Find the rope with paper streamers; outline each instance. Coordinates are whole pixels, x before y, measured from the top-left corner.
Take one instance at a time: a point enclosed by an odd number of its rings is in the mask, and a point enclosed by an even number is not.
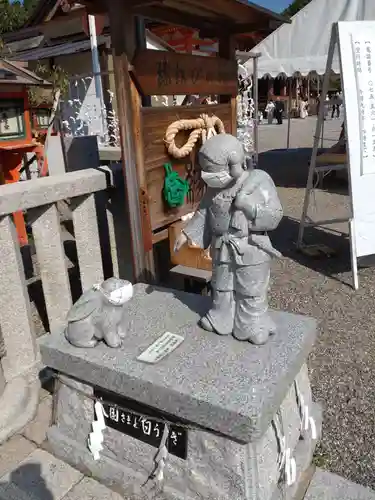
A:
[[[202,114],[198,119],[184,119],[178,120],[170,124],[167,129],[164,140],[169,154],[175,158],[178,159],[184,158],[190,154],[194,148],[198,140],[201,139],[202,144],[211,137],[218,134],[225,133],[225,128],[221,119],[214,115],[210,116],[206,114]],[[175,138],[181,130],[192,130],[186,143],[180,148],[175,145]]]
[[[157,453],[154,459],[155,465],[155,469],[152,474],[152,478],[155,478],[160,484],[164,478],[164,471],[168,454],[167,443],[169,435],[169,426],[165,424],[163,434],[159,448]]]
[[[294,385],[297,403],[300,416],[301,424],[301,434],[303,437],[310,428],[311,438],[313,440],[317,440],[318,435],[317,434],[317,429],[316,424],[314,418],[310,415],[310,411],[309,407],[305,402],[302,394],[299,387],[297,380],[295,380]]]
[[[283,422],[282,418],[281,411],[279,410],[272,421],[272,424],[274,428],[277,443],[278,451],[278,458],[277,462],[278,470],[283,474],[285,481],[285,485],[289,487],[293,485],[296,481],[297,472],[295,459],[292,455],[291,449],[286,445],[286,437],[284,433],[283,426]]]

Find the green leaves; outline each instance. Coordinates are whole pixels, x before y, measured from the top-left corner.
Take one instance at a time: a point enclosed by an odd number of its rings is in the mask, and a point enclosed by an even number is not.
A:
[[[11,2],[8,0],[0,0],[0,34],[12,32],[17,30],[21,28],[27,20],[33,10],[38,2],[38,0],[27,0],[23,3],[16,1]]]
[[[283,15],[291,17],[297,13],[309,3],[310,3],[310,0],[295,0],[283,11]]]

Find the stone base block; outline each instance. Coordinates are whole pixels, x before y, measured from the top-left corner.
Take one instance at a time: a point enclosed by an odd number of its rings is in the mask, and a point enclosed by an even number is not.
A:
[[[164,474],[165,479],[161,490],[155,481],[146,482],[155,468],[154,459],[158,449],[111,428],[107,428],[104,432],[103,450],[99,460],[95,461],[88,449],[87,442],[94,416],[92,396],[93,388],[62,375],[56,412],[56,424],[48,432],[49,449],[52,453],[124,495],[128,500],[158,498],[165,500],[197,500],[203,498],[207,500],[246,500],[252,498],[259,500],[279,500],[278,492],[285,491],[277,485],[281,476],[277,467],[278,447],[272,422],[263,437],[253,443],[244,445],[199,429],[188,430],[188,448],[187,461],[170,454],[167,461]],[[306,435],[305,439],[301,439],[299,430],[300,422],[293,386],[280,406],[287,446],[294,450],[293,454],[297,462],[298,480],[302,472],[310,465],[316,442]],[[312,403],[306,365],[304,365],[297,377],[300,389],[304,396],[305,402],[309,404],[318,429],[321,429],[321,412],[318,406]],[[297,484],[287,489],[287,498],[293,498]]]
[[[337,475],[318,468],[308,489],[305,500],[375,500],[375,491],[347,480]]]
[[[36,366],[28,372],[16,377],[9,382],[6,383],[4,391],[0,397],[0,444],[5,441],[14,434],[18,432],[28,424],[35,416],[39,401],[40,382],[39,380],[37,366]]]
[[[316,322],[310,318],[286,313],[271,312],[279,331],[268,344],[259,347],[204,331],[197,326],[199,318],[209,306],[209,298],[158,288],[153,289],[137,284],[133,298],[127,305],[123,328],[129,333],[121,349],[111,349],[102,344],[93,349],[81,349],[71,346],[62,335],[53,334],[39,341],[44,363],[59,372],[60,381],[55,412],[55,424],[48,432],[49,443],[53,453],[123,494],[127,499],[200,500],[272,500],[277,493],[279,477],[280,438],[292,452],[301,454],[299,469],[302,471],[311,458],[315,443],[307,431],[304,436],[305,447],[300,445],[301,432],[300,395],[311,413],[313,406],[306,361],[316,335]],[[188,427],[186,460],[170,453],[167,457],[162,485],[153,478],[157,448],[148,443],[140,417],[129,413],[134,402],[142,406],[146,421],[154,416]],[[94,461],[87,446],[94,419],[94,397],[98,390],[106,391],[109,402],[116,396],[119,408],[107,409],[107,428],[104,432],[100,459]],[[177,349],[154,365],[143,363],[137,359],[141,353],[165,332],[174,332],[185,339]],[[148,434],[164,428],[159,420],[159,429],[150,424]],[[137,439],[132,437],[137,427]]]
[[[293,455],[296,461],[297,471],[297,479],[295,483],[288,487],[281,480],[271,500],[302,500],[308,484],[309,484],[314,469],[309,473],[316,445],[321,438],[322,420],[322,409],[317,403],[313,403],[312,411],[312,415],[316,424],[318,434],[316,442],[310,439],[300,439],[295,447]],[[304,487],[304,483],[306,480],[305,489]]]

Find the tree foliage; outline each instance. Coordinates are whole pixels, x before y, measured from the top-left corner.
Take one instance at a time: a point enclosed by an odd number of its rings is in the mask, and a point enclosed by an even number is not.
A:
[[[0,34],[12,32],[17,30],[21,28],[27,20],[38,2],[38,0],[24,0],[22,3],[19,1],[0,0]]]
[[[297,13],[308,4],[312,0],[295,0],[284,10],[283,14],[289,17],[293,16]]]
[[[33,106],[37,106],[41,104],[51,104],[55,101],[57,92],[59,94],[59,98],[67,94],[69,86],[69,78],[67,72],[59,66],[54,66],[51,68],[39,63],[35,71],[37,75],[51,83],[51,88],[47,91],[44,89],[36,87],[30,87],[28,92],[29,94],[29,101]]]

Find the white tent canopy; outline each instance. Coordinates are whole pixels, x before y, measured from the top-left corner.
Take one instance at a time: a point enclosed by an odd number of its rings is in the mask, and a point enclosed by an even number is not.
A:
[[[352,21],[375,20],[375,0],[310,0],[312,1],[293,17],[291,24],[284,24],[253,48],[252,52],[261,54],[258,63],[258,78],[268,75],[274,78],[280,75],[291,76],[298,74],[305,76],[311,72],[315,72],[321,75],[325,73],[329,45],[331,34],[332,24],[339,21]],[[336,73],[340,73],[338,55],[336,50],[333,61],[332,70]],[[252,61],[248,62],[248,71],[253,72]]]

